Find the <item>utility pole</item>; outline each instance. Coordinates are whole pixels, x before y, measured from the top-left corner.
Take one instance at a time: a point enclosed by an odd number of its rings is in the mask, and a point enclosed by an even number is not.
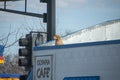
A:
[[[55,25],[56,21],[56,17],[54,16],[56,16],[55,11],[55,0],[40,0],[40,2],[47,3],[47,13],[44,13],[44,22],[47,22],[47,41],[49,41],[53,40],[54,35],[55,37],[56,31],[56,23]]]
[[[54,26],[56,26],[55,22],[56,24],[56,19],[55,15],[56,17],[55,12],[55,0],[47,0],[47,33],[48,31],[47,41],[53,40],[54,35],[55,37],[56,31],[56,27]]]

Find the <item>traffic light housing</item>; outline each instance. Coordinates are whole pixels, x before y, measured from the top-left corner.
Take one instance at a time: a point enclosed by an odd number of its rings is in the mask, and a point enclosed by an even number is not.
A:
[[[44,13],[43,16],[43,22],[46,23],[47,23],[47,13]]]
[[[19,52],[18,50],[19,54],[19,58],[20,57],[18,62],[19,66],[31,67],[32,65],[32,35],[31,34],[27,34],[26,37],[27,38],[20,38],[19,41],[19,46],[22,46],[24,48],[19,48]]]

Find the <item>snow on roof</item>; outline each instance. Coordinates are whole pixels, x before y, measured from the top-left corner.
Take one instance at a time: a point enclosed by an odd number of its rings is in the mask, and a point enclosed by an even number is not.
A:
[[[115,19],[117,20],[112,20],[101,23],[94,26],[92,26],[88,28],[77,31],[63,37],[62,37],[64,44],[72,44],[77,43],[92,42],[100,41],[115,40],[120,39],[120,34],[119,36],[120,32],[120,19]],[[48,42],[42,45],[43,46],[47,46],[56,45],[53,43],[55,43],[54,39],[53,41]]]

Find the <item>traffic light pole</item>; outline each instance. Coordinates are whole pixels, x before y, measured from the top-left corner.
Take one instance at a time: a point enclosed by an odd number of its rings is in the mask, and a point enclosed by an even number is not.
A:
[[[53,38],[56,33],[55,29],[56,23],[55,25],[56,22],[55,15],[56,17],[55,12],[55,0],[40,0],[40,2],[48,3],[47,4],[47,13],[41,14],[27,12],[27,0],[25,0],[25,11],[18,11],[14,10],[6,9],[6,3],[5,1],[4,8],[5,9],[0,8],[0,11],[3,11],[17,14],[25,15],[34,17],[43,18],[43,22],[47,22],[47,41],[49,41],[53,40]]]
[[[8,12],[18,14],[30,16],[34,17],[43,18],[43,14],[32,13],[30,12],[19,11],[7,9],[4,9],[0,8],[0,11]]]
[[[47,33],[48,37],[47,35],[47,41],[53,40],[53,36],[54,38],[56,31],[55,33],[56,29],[55,31],[56,26],[55,28],[56,24],[54,23],[56,23],[55,12],[55,0],[47,0],[47,29],[48,35]]]

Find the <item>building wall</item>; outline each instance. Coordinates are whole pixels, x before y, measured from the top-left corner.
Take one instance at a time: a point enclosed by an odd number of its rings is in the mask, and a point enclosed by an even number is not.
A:
[[[119,55],[120,49],[120,40],[116,40],[118,41],[106,41],[100,42],[86,43],[76,44],[57,46],[50,46],[38,47],[34,48],[34,66],[35,64],[33,71],[34,69],[34,73],[33,75],[35,79],[33,80],[40,80],[38,79],[49,80],[62,80],[66,77],[77,77],[94,76],[100,76],[100,80],[120,80],[120,69],[119,71],[120,65],[120,53]],[[49,78],[45,77],[37,77],[39,68],[41,68],[44,70],[45,67],[49,67],[49,71],[51,71],[46,75],[49,75]],[[44,64],[38,65],[37,63],[38,61],[42,61]],[[45,64],[45,61],[48,60],[49,64],[48,66],[46,62]]]

